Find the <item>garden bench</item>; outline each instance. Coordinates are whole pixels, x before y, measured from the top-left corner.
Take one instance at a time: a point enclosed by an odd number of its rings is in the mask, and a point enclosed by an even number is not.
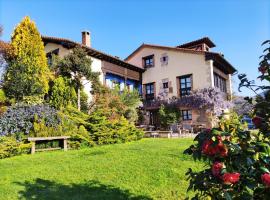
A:
[[[28,141],[32,142],[31,153],[32,154],[33,154],[37,151],[43,151],[54,150],[61,149],[61,147],[52,148],[38,149],[36,151],[35,144],[36,146],[36,142],[41,141],[47,141],[58,140],[63,141],[63,147],[64,151],[67,151],[67,139],[71,138],[69,137],[71,136],[58,136],[54,137],[30,137],[29,136]]]
[[[172,132],[173,131],[145,131],[145,137],[149,137],[158,138],[156,137],[165,138],[171,138]]]

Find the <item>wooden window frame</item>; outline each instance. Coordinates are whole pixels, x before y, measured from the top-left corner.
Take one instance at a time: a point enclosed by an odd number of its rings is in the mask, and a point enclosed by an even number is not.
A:
[[[219,88],[221,92],[227,93],[227,90],[226,79],[221,76],[218,74],[214,72],[214,87]]]
[[[146,100],[153,100],[155,97],[155,82],[150,83],[144,84],[145,91],[145,95],[144,95]],[[148,88],[146,87],[150,86],[150,92],[152,92],[148,94]]]
[[[142,58],[143,66],[143,67],[147,69],[148,68],[154,67],[155,65],[154,54],[150,55],[149,55]],[[151,64],[147,65],[146,64],[146,60],[149,60],[147,59],[152,59],[152,64],[150,65]]]
[[[183,121],[188,121],[192,120],[192,110],[187,110],[189,109],[185,110],[181,110],[181,116]]]
[[[186,75],[180,76],[176,79],[178,79],[179,89],[179,96],[182,97],[186,95],[190,95],[188,94],[192,91],[193,87],[193,78],[192,74],[188,74]],[[185,88],[182,88],[181,79],[187,79],[185,78],[190,78],[190,87],[187,87],[187,83],[189,82],[185,81],[184,85],[185,83]],[[188,91],[190,91],[185,93],[187,94],[182,94],[182,92],[183,90]],[[191,89],[188,89],[189,88]]]

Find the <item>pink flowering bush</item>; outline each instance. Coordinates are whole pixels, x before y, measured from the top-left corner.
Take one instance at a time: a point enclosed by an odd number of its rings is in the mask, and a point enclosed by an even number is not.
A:
[[[231,114],[229,119],[221,119],[218,126],[210,130],[206,130],[197,135],[194,140],[196,143],[185,150],[186,154],[192,155],[195,160],[202,160],[206,163],[206,167],[203,171],[195,172],[190,168],[186,174],[190,182],[188,190],[193,190],[197,194],[191,199],[222,199],[231,200],[229,199],[250,200],[257,199],[259,200],[270,199],[270,85],[270,47],[264,50],[265,55],[261,56],[262,60],[258,69],[260,74],[259,79],[264,80],[268,83],[263,86],[256,86],[253,82],[248,80],[245,75],[239,75],[240,83],[240,87],[247,87],[251,89],[256,93],[253,117],[252,121],[257,129],[257,131],[252,131],[246,130],[240,122],[239,117],[235,114]],[[245,98],[249,102],[254,102],[253,98]],[[262,44],[267,44],[270,46],[270,39]]]

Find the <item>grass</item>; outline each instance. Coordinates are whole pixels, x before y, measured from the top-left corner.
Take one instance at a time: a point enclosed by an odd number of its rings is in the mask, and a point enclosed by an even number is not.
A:
[[[186,196],[186,191],[188,184],[186,180],[185,173],[189,167],[198,170],[202,168],[204,164],[197,162],[193,162],[192,158],[183,154],[183,150],[192,143],[192,139],[144,139],[140,141],[123,144],[100,146],[88,149],[74,150],[66,152],[60,151],[38,153],[34,155],[24,155],[6,159],[0,160],[0,199],[6,200],[19,199],[58,200],[63,199],[67,200],[72,199],[111,200],[115,199],[120,200],[163,199],[184,199]]]

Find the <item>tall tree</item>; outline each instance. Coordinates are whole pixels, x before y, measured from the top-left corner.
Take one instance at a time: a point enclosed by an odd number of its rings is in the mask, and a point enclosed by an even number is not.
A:
[[[10,47],[10,45],[9,44],[5,42],[0,39],[0,79],[1,81],[0,85],[2,82],[2,76],[4,71],[5,71],[6,66],[7,62],[6,64],[6,58],[7,58]],[[2,36],[3,32],[3,27],[4,26],[0,25],[0,37]]]
[[[34,22],[27,16],[21,21],[15,29],[12,35],[11,40],[12,57],[8,61],[8,67],[5,74],[4,81],[4,88],[6,93],[8,97],[13,98],[17,100],[22,100],[26,96],[38,96],[43,97],[48,92],[49,86],[48,82],[51,75],[49,68],[48,68],[46,56],[44,49],[44,45],[41,38],[40,34]]]
[[[82,48],[78,46],[73,49],[71,53],[66,56],[61,60],[57,63],[57,65],[60,70],[60,74],[69,78],[71,78],[74,80],[75,86],[77,90],[77,102],[78,110],[82,109],[81,108],[81,103],[80,105],[81,99],[81,92],[80,91],[83,86],[83,79],[85,79],[91,82],[92,84],[92,89],[95,89],[99,83],[98,78],[99,73],[95,72],[92,71],[91,66],[92,62],[91,58],[89,58],[86,51]]]

